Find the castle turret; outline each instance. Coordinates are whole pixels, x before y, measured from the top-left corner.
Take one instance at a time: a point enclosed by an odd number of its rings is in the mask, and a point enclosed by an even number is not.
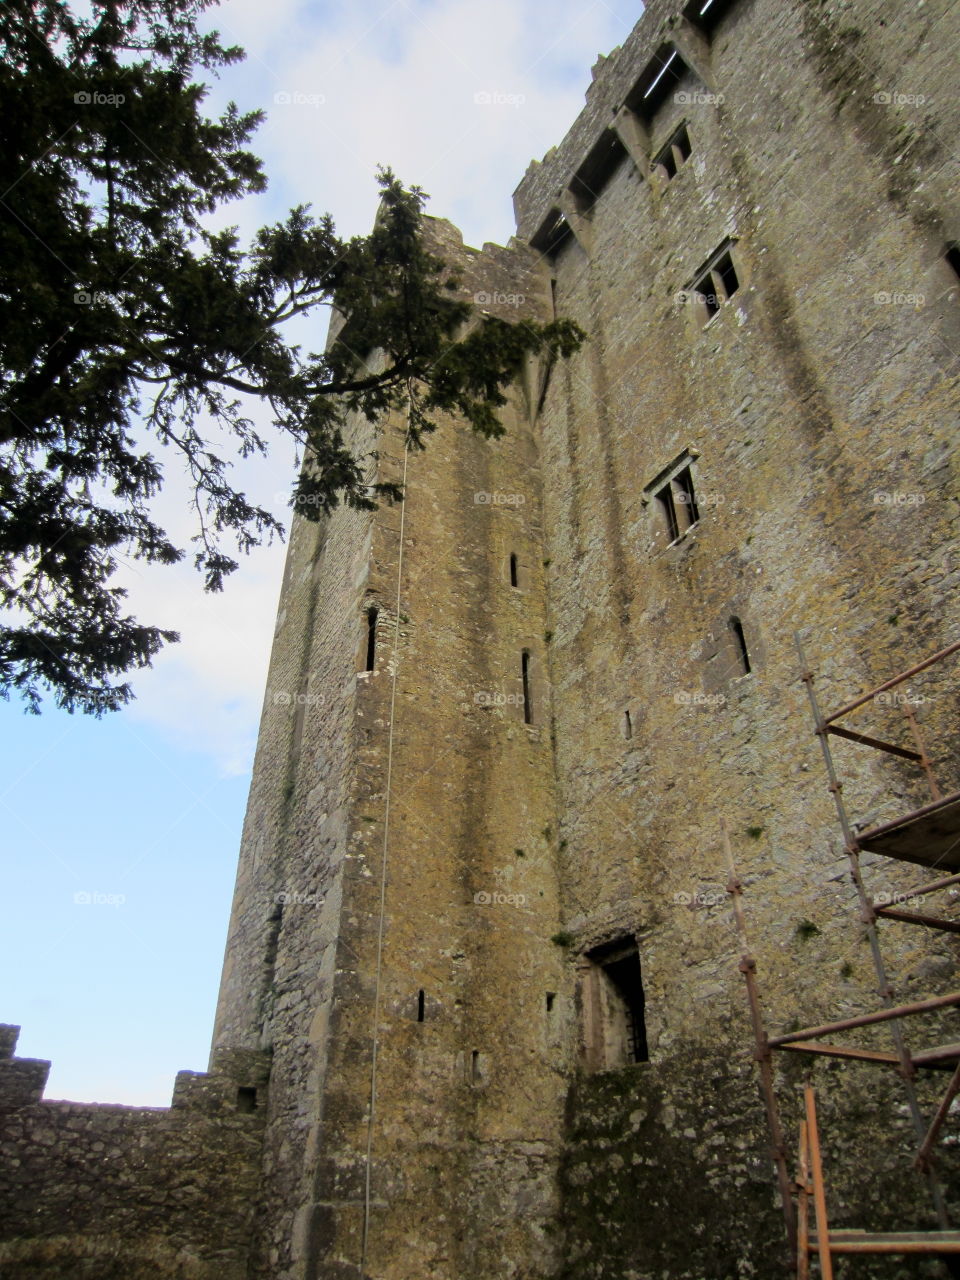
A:
[[[547,656],[540,470],[531,421],[540,389],[533,370],[527,386],[515,387],[503,416],[506,437],[491,445],[460,422],[444,419],[424,452],[406,451],[404,419],[352,423],[354,448],[379,454],[380,479],[402,482],[407,499],[372,515],[340,510],[320,524],[294,519],[229,936],[215,1042],[260,1048],[273,1053],[261,1212],[263,1275],[506,1275],[504,1257],[527,1275],[548,1274],[554,1256],[547,1229],[557,1210],[556,1183],[573,988],[562,950],[548,940],[558,932],[557,827]],[[524,247],[465,249],[453,227],[429,220],[428,233],[481,309],[519,323],[550,308],[537,254]]]

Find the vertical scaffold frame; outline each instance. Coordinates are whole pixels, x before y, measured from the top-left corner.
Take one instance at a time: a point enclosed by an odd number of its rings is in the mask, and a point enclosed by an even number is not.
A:
[[[960,1276],[960,1231],[952,1230],[933,1150],[955,1099],[960,1092],[960,1042],[911,1051],[904,1035],[902,1021],[920,1014],[960,1006],[960,991],[898,1006],[881,951],[877,922],[882,919],[949,932],[960,933],[960,921],[875,902],[864,885],[859,858],[863,851],[952,872],[917,887],[911,895],[922,898],[960,883],[960,791],[943,796],[910,698],[901,701],[913,746],[907,747],[862,733],[840,723],[860,708],[960,651],[960,640],[889,679],[827,716],[822,713],[799,633],[795,638],[808,699],[860,907],[859,922],[866,928],[882,1009],[772,1037],[765,1030],[755,962],[747,943],[743,903],[743,885],[736,872],[725,821],[721,830],[731,874],[728,886],[742,951],[739,967],[744,976],[754,1035],[754,1045],[792,1262],[790,1274],[808,1280],[811,1257],[818,1258],[822,1280],[833,1280],[833,1256],[852,1254],[919,1254],[943,1258],[952,1276]],[[833,1230],[829,1227],[814,1090],[806,1085],[797,1178],[791,1182],[775,1089],[772,1059],[775,1051],[839,1058],[892,1068],[901,1078],[918,1145],[913,1166],[927,1181],[938,1228],[930,1231],[882,1232]],[[831,744],[832,736],[909,761],[921,769],[931,796],[930,802],[891,821],[858,832],[849,818]],[[889,1023],[894,1052],[824,1042],[824,1037],[877,1023]],[[914,1084],[918,1070],[950,1070],[950,1081],[933,1117],[925,1122]],[[809,1229],[811,1204],[816,1230]]]

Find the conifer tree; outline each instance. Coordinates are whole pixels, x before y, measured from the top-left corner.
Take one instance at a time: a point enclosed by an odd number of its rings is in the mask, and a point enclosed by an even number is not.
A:
[[[297,483],[298,510],[317,520],[341,503],[363,508],[402,497],[395,486],[371,483],[369,460],[352,455],[342,432],[344,413],[358,410],[373,419],[390,408],[408,407],[412,443],[421,445],[437,411],[457,412],[484,436],[497,436],[504,390],[529,352],[569,356],[584,336],[573,323],[514,324],[474,314],[444,263],[426,251],[420,232],[425,195],[383,170],[381,211],[370,236],[340,239],[331,220],[300,206],[242,247],[234,231],[209,231],[210,215],[231,200],[266,188],[262,164],[246,147],[262,116],[231,106],[216,120],[204,115],[204,77],[244,56],[199,25],[212,0],[92,0],[80,15],[66,0],[6,0],[0,12],[0,604],[0,693],[18,692],[35,711],[48,690],[60,706],[97,714],[118,708],[133,696],[124,675],[145,664],[177,634],[130,617],[115,578],[119,557],[170,566],[187,554],[156,521],[151,506],[174,454],[190,475],[197,525],[193,557],[208,590],[219,590],[241,553],[283,530],[275,516],[230,483],[231,456],[264,453],[283,434],[299,440],[310,463]],[[285,323],[328,303],[347,319],[329,350],[307,353],[284,337]],[[268,402],[275,427],[268,439],[251,421],[251,405]]]

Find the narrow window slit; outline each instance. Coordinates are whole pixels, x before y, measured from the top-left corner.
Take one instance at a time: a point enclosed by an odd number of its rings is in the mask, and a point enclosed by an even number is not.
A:
[[[425,993],[424,989],[420,989],[418,993],[417,1020],[419,1023],[423,1023],[425,1019]]]
[[[518,562],[517,555],[512,553],[510,556],[509,566],[510,572],[510,585],[515,588],[518,587]]]
[[[546,1009],[547,1013],[551,1013],[553,1011],[555,1002],[555,992],[546,992]]]
[[[530,651],[523,650],[521,665],[524,714],[524,722],[529,725],[533,723],[533,713],[531,693],[530,670]]]
[[[480,1060],[480,1054],[478,1050],[473,1050],[471,1060],[471,1079],[473,1083],[477,1083],[481,1081]]]
[[[376,649],[376,630],[379,610],[375,607],[370,607],[367,611],[367,640],[366,663],[366,671],[371,672],[375,671]]]
[[[730,620],[730,626],[733,633],[742,674],[749,674],[751,670],[751,665],[742,623],[738,617],[734,616]]]
[[[632,739],[633,734],[632,719],[629,709],[624,711],[624,719],[623,730],[625,739],[629,740]]]

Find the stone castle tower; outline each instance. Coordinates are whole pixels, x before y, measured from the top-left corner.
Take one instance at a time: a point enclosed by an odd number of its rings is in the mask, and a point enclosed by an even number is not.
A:
[[[730,905],[720,822],[730,827],[770,1026],[812,1024],[869,1007],[876,992],[804,695],[793,632],[802,631],[824,701],[837,705],[960,635],[956,429],[960,353],[958,163],[960,9],[948,0],[652,0],[625,45],[597,64],[583,111],[562,143],[529,169],[516,193],[517,235],[507,247],[466,248],[450,223],[429,220],[428,232],[481,308],[515,321],[571,316],[590,336],[570,362],[529,367],[503,415],[507,436],[491,445],[447,419],[422,453],[405,452],[403,420],[350,424],[357,451],[379,451],[382,478],[405,483],[403,505],[293,524],[240,862],[209,1073],[180,1073],[170,1111],[40,1102],[47,1064],[14,1058],[14,1028],[0,1043],[0,1279],[183,1277],[187,1280],[723,1280],[788,1275]],[[838,1202],[852,1225],[926,1222],[923,1182],[909,1182],[909,1140],[896,1079],[845,1062],[817,1066]],[[898,999],[952,990],[958,954],[951,935],[889,938]],[[843,757],[847,803],[863,822],[883,820],[916,798],[912,773],[852,752]],[[921,716],[951,790],[960,782],[955,696],[948,681],[928,685]],[[904,893],[924,874],[878,858],[873,890]],[[777,1075],[791,1134],[802,1063]]]

